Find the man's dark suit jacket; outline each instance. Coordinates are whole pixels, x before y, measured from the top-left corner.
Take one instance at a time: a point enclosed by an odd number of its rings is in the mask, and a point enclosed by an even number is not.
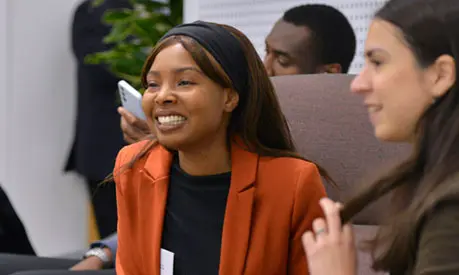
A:
[[[34,249],[32,247],[30,242],[26,231],[20,219],[16,213],[7,195],[4,191],[0,185],[0,253],[11,253],[16,254],[35,255]]]
[[[109,72],[105,66],[85,64],[84,59],[87,54],[107,50],[110,46],[103,43],[103,37],[109,33],[111,27],[101,22],[103,14],[107,9],[112,9],[129,7],[128,0],[107,0],[99,7],[94,8],[88,0],[79,5],[74,15],[72,27],[72,49],[77,61],[77,86],[78,100],[75,137],[65,170],[69,171],[73,170],[82,175],[88,180],[98,181],[103,179],[112,171],[117,152],[125,145],[120,127],[120,117],[117,111],[117,83],[119,79]]]

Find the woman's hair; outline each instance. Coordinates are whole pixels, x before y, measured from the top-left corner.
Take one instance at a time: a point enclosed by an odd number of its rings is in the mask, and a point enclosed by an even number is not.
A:
[[[289,127],[278,101],[275,90],[261,60],[253,46],[246,36],[235,28],[225,25],[217,25],[228,30],[239,41],[244,53],[248,68],[248,91],[235,91],[239,93],[239,103],[232,113],[227,132],[228,143],[235,137],[239,137],[248,150],[262,156],[303,158],[297,153]],[[141,77],[143,86],[147,87],[146,76],[156,57],[166,47],[179,43],[187,50],[205,75],[218,84],[225,88],[235,89],[229,77],[211,55],[195,40],[190,37],[182,35],[174,35],[161,40],[154,48],[145,63]],[[139,159],[146,155],[158,142],[152,137],[143,149],[127,166],[131,167]],[[324,169],[318,166],[319,172],[329,181],[334,183]]]
[[[341,214],[342,220],[347,221],[369,204],[386,194],[391,194],[394,201],[395,208],[389,224],[385,230],[381,230],[375,239],[370,243],[375,257],[373,266],[374,270],[384,270],[399,274],[414,264],[417,247],[417,233],[427,215],[439,204],[451,199],[459,199],[459,183],[448,179],[459,171],[459,94],[457,80],[448,92],[430,106],[420,119],[418,123],[414,148],[411,156],[384,177],[375,182],[352,200],[346,204]],[[457,63],[459,56],[459,0],[391,0],[377,13],[376,18],[389,22],[396,26],[401,32],[407,45],[411,48],[421,68],[426,68],[433,64],[440,55],[448,55],[454,58],[456,62],[456,79],[458,70]]]

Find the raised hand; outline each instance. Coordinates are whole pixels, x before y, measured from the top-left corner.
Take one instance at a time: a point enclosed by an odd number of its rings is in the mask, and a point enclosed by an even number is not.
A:
[[[302,239],[307,258],[309,270],[311,275],[355,275],[357,268],[356,252],[351,224],[346,224],[342,226],[339,213],[342,205],[327,198],[323,198],[320,203],[325,215],[325,221],[322,217],[313,221],[313,232],[309,231],[304,234]]]

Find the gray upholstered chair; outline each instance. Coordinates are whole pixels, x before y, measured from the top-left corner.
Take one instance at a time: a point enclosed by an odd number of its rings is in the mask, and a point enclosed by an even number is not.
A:
[[[406,156],[409,149],[408,146],[381,143],[374,137],[373,130],[361,97],[351,94],[349,87],[354,76],[350,75],[323,74],[319,75],[301,75],[272,77],[281,105],[289,123],[297,146],[301,154],[307,158],[319,164],[329,172],[334,180],[339,184],[339,190],[327,184],[327,192],[332,199],[345,202],[359,189],[360,183],[364,184],[363,179],[370,181],[382,167],[393,164],[401,158]],[[358,215],[353,221],[357,240],[369,240],[377,230],[377,225],[387,209],[387,198],[373,205]],[[360,253],[359,274],[376,274],[369,269],[371,258],[365,253]]]

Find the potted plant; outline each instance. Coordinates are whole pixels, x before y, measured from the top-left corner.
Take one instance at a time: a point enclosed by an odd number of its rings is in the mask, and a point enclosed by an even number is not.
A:
[[[111,50],[96,53],[86,56],[85,62],[92,64],[104,64],[108,66],[109,70],[119,77],[124,79],[141,92],[143,92],[140,79],[142,67],[152,48],[157,42],[168,30],[177,25],[182,23],[183,13],[183,0],[129,0],[133,8],[127,9],[109,10],[104,13],[103,21],[112,26],[111,32],[104,38],[104,42],[112,45]],[[105,0],[94,0],[93,5],[99,5]]]

